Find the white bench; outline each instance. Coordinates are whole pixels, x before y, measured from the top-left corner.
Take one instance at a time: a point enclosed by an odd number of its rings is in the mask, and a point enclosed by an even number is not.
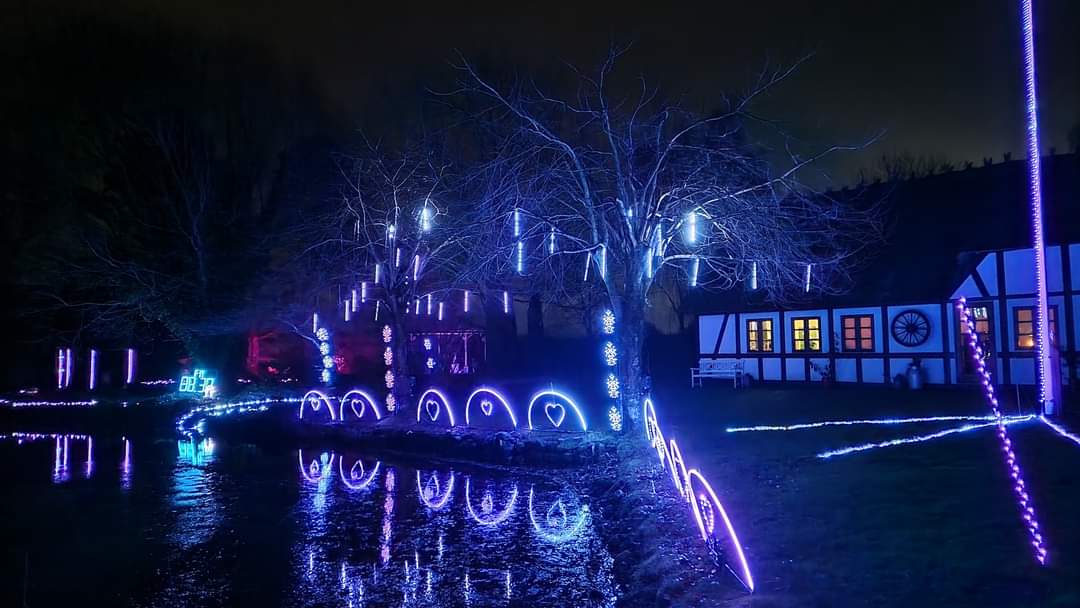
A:
[[[741,359],[735,360],[712,360],[702,359],[699,363],[699,367],[694,367],[690,369],[691,373],[691,387],[698,386],[702,386],[702,378],[718,378],[725,379],[729,378],[733,380],[733,386],[739,388],[744,371],[743,361]]]

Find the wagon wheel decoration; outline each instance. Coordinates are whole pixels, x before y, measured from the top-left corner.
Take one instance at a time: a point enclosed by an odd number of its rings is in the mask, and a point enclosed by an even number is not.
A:
[[[930,332],[930,323],[925,314],[916,310],[906,310],[896,315],[891,324],[891,332],[894,339],[899,343],[908,347],[920,346],[928,340]]]

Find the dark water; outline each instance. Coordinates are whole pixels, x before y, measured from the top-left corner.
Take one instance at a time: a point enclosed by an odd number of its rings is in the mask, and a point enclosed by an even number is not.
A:
[[[235,445],[78,436],[21,437],[6,433],[0,441],[0,471],[7,480],[0,534],[3,560],[0,600],[2,606],[236,606],[612,606],[615,596],[611,557],[594,530],[587,492],[573,471],[538,472],[390,462],[369,454],[315,447]]]

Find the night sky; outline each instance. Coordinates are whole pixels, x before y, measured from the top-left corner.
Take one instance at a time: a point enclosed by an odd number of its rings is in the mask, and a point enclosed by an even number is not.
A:
[[[707,8],[650,3],[640,10],[625,2],[602,8],[581,3],[514,4],[469,8],[443,3],[431,10],[416,3],[381,3],[324,1],[256,3],[192,0],[176,3],[142,0],[54,5],[26,2],[9,15],[6,45],[20,44],[25,31],[45,31],[57,17],[87,14],[140,27],[153,20],[209,37],[255,45],[290,69],[309,72],[337,115],[368,132],[416,120],[426,87],[444,87],[453,74],[447,65],[458,49],[468,57],[518,71],[544,74],[565,62],[587,66],[599,61],[611,41],[634,44],[621,69],[626,76],[645,75],[672,97],[681,97],[704,112],[717,106],[721,92],[744,90],[764,64],[781,65],[813,52],[813,57],[761,107],[766,115],[782,121],[794,135],[816,143],[856,143],[883,132],[883,138],[870,149],[835,161],[836,177],[849,177],[856,166],[870,166],[883,154],[932,155],[958,163],[1022,151],[1022,95],[1017,1],[997,0],[982,2],[787,2],[715,3]],[[1069,132],[1080,123],[1080,4],[1067,0],[1036,1],[1039,71],[1044,148],[1069,149]]]

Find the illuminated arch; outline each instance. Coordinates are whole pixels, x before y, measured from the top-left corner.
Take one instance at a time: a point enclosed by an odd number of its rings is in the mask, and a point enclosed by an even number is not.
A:
[[[356,460],[350,469],[348,477],[344,470],[345,457],[342,456],[338,458],[338,465],[340,479],[344,483],[346,487],[352,490],[361,490],[367,488],[374,480],[381,465],[381,461],[377,461],[368,476],[364,477],[364,468],[362,460]],[[352,482],[358,477],[362,480],[358,483]],[[360,471],[358,476],[356,470],[359,465]]]
[[[534,486],[530,486],[528,502],[528,513],[533,529],[540,538],[553,543],[562,543],[578,535],[585,525],[589,510],[587,505],[582,505],[579,509],[576,521],[573,525],[569,524],[570,519],[566,516],[563,502],[559,499],[549,507],[546,518],[550,522],[552,510],[557,506],[561,507],[564,524],[561,531],[554,533],[544,529],[537,521],[534,512]]]
[[[530,430],[534,429],[533,420],[533,410],[536,403],[541,397],[548,396],[555,397],[566,402],[575,413],[580,423],[582,431],[587,431],[587,423],[580,409],[574,401],[567,394],[554,390],[545,390],[535,394],[530,401],[527,413],[528,424]],[[566,416],[565,408],[562,404],[555,402],[549,402],[544,404],[544,413],[554,428],[561,428],[562,423]],[[561,415],[557,414],[561,410]],[[548,407],[554,405],[557,407]]]
[[[492,395],[497,399],[508,414],[514,428],[517,428],[517,420],[512,408],[508,401],[504,396],[494,389],[490,387],[483,386],[475,389],[468,397],[465,408],[465,415],[466,425],[470,424],[470,409],[475,397],[479,394],[484,393],[488,393]],[[491,417],[494,412],[493,404],[488,400],[481,400],[480,405],[481,412],[486,417]]]
[[[466,484],[465,489],[467,509],[470,515],[478,524],[491,527],[499,525],[507,519],[511,514],[515,505],[518,495],[518,489],[516,481],[511,491],[511,496],[507,503],[506,507],[501,511],[497,512],[493,515],[489,513],[477,514],[472,505],[470,492],[471,488],[470,478],[466,477]]]
[[[707,511],[703,512],[705,508],[715,508],[722,520],[729,539],[734,546],[738,562],[738,571],[733,570],[740,581],[752,592],[754,588],[754,581],[742,548],[732,524],[727,514],[707,480],[695,469],[691,469],[688,473],[686,478],[687,484],[692,496],[691,502],[697,524],[704,540],[708,540],[710,536],[715,536],[715,514],[711,514]],[[693,488],[695,479],[703,490],[695,492]]]
[[[654,429],[659,427],[658,426],[655,407],[650,397],[644,398],[643,409],[643,418],[646,435],[646,437],[651,443],[654,439]]]
[[[329,412],[331,420],[337,420],[337,416],[330,402],[331,398],[321,391],[317,390],[310,390],[304,396],[300,403],[298,415],[300,420],[303,420],[305,407],[310,409],[315,413],[324,407]]]
[[[439,390],[432,388],[424,392],[418,400],[416,418],[418,423],[421,422],[421,416],[426,413],[429,421],[436,422],[444,409],[448,418],[450,427],[455,427],[455,421],[452,408],[450,403],[446,396]],[[429,408],[427,402],[430,401],[435,402],[435,408]],[[429,399],[429,396],[436,396],[440,400]]]
[[[328,458],[325,462],[320,462],[322,458],[327,456],[326,452],[321,454],[320,460],[312,460],[309,465],[303,457],[303,449],[298,449],[298,458],[299,468],[302,475],[307,481],[317,484],[328,477],[331,473],[335,455],[330,451]]]
[[[441,491],[439,478],[437,472],[433,471],[426,484],[422,484],[419,469],[416,473],[417,492],[423,504],[428,508],[432,510],[440,510],[450,501],[454,487],[455,475],[453,471],[450,472],[449,478],[445,492]],[[425,492],[432,484],[435,487],[429,492]]]
[[[376,401],[367,393],[357,389],[353,389],[348,392],[340,399],[338,419],[344,422],[345,418],[345,406],[348,401],[351,410],[357,419],[362,419],[366,413],[368,408],[373,412],[377,421],[382,419],[382,414],[379,409]],[[356,403],[360,402],[360,409],[357,411]]]
[[[691,497],[686,479],[687,472],[681,452],[675,439],[671,439],[668,445],[668,460],[670,465],[670,469],[674,483],[680,494],[689,502]]]

